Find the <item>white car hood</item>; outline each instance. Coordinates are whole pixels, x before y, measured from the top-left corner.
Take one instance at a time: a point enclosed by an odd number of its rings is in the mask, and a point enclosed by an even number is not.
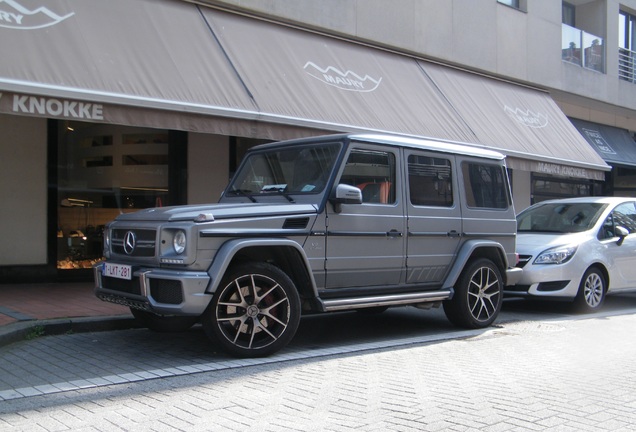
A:
[[[589,232],[581,232],[583,233],[561,234],[533,233],[517,233],[516,248],[517,253],[524,255],[534,255],[552,247],[573,244],[579,244],[585,241],[589,237]]]

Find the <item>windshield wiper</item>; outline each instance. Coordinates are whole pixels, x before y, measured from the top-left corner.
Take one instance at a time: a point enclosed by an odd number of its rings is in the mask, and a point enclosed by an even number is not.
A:
[[[258,202],[253,196],[250,190],[237,189],[233,189],[229,191],[231,192],[238,196],[243,196],[248,198],[251,202],[256,203]]]

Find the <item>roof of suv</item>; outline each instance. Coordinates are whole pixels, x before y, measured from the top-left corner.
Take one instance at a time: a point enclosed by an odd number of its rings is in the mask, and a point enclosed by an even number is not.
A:
[[[282,145],[303,144],[313,142],[319,142],[339,140],[344,140],[389,145],[405,147],[428,150],[452,154],[458,154],[486,158],[496,160],[501,160],[506,157],[502,154],[479,145],[431,138],[415,138],[391,135],[373,134],[336,134],[334,135],[326,135],[307,138],[288,140],[274,143],[264,144],[254,147],[254,149],[262,149]]]

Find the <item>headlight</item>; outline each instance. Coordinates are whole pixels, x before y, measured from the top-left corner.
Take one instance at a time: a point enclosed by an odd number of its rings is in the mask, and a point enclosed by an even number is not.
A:
[[[177,254],[181,254],[185,251],[187,242],[186,240],[186,236],[185,231],[181,230],[179,230],[175,232],[173,239],[173,245],[174,249]]]
[[[537,257],[534,262],[534,264],[562,264],[567,262],[573,257],[577,250],[578,246],[567,245],[569,246],[561,246],[545,250],[540,254]]]

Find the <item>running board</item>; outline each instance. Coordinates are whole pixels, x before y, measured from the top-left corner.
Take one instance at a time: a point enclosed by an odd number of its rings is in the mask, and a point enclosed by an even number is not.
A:
[[[337,311],[364,308],[382,306],[411,305],[416,304],[438,302],[450,299],[453,295],[453,289],[448,290],[419,292],[415,293],[378,295],[376,296],[346,298],[340,299],[321,300],[325,311]]]

